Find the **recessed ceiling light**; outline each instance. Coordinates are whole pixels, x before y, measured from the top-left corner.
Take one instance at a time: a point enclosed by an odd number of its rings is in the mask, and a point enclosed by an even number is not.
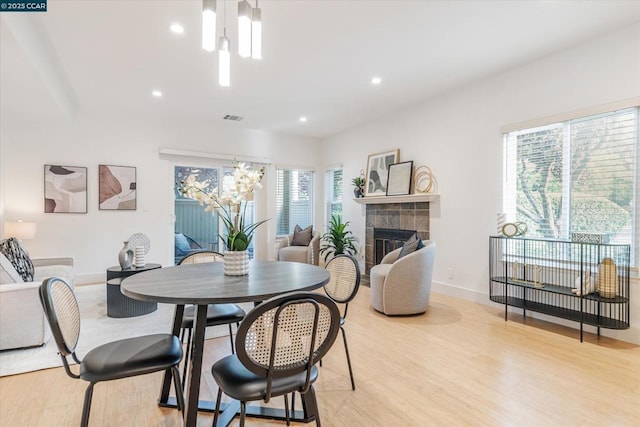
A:
[[[382,81],[380,77],[373,77],[371,80],[371,84],[375,85],[379,85],[381,82]]]
[[[177,23],[173,23],[172,25],[171,23],[170,30],[174,33],[179,34],[183,34],[184,32],[184,28],[181,24]]]
[[[163,97],[162,96],[162,92],[158,90],[153,90],[152,93],[153,96],[157,98]]]
[[[307,117],[301,116],[299,119],[299,121],[303,123],[307,122]]]

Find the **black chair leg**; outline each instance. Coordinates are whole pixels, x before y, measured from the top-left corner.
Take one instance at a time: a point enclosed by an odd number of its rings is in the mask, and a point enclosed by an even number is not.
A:
[[[351,382],[352,388],[352,390],[355,390],[355,384],[353,375],[352,370],[350,359],[346,336],[346,333],[343,327],[341,325],[340,330],[341,328],[344,343],[346,356],[348,365]]]
[[[290,417],[289,413],[288,396],[287,394],[284,394],[285,412],[285,417],[286,425],[289,426],[290,426]]]
[[[246,407],[246,402],[241,402],[241,412],[240,427],[244,427],[245,425]]]
[[[169,369],[171,369],[171,373],[173,377],[175,391],[178,409],[184,414],[185,405],[183,391],[180,381],[180,374],[177,366],[174,366]]]
[[[234,347],[233,336],[232,325],[230,322],[228,325],[229,329],[229,333],[231,348],[231,353],[234,354],[235,354]]]
[[[95,383],[90,383],[87,388],[85,392],[85,396],[81,423],[81,427],[88,427],[88,423],[90,412],[92,397],[93,390]]]
[[[222,396],[222,389],[219,388],[216,401],[216,406],[214,414],[213,427],[217,427],[217,422],[220,411],[221,400]]]

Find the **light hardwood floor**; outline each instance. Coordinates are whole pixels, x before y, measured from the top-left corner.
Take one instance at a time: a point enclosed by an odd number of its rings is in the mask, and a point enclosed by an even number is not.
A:
[[[385,317],[369,308],[369,288],[362,288],[349,310],[346,326],[356,381],[356,391],[351,391],[343,346],[340,336],[324,361],[316,387],[323,426],[640,426],[640,347],[588,333],[581,344],[576,330],[513,314],[505,323],[502,308],[481,305],[433,293],[427,314],[411,317]],[[79,421],[86,382],[69,379],[61,367],[0,379],[0,426],[77,426]],[[158,408],[156,404],[161,378],[160,374],[96,385],[90,421],[91,426],[179,426],[183,423],[176,410]],[[229,351],[227,337],[207,341],[205,360],[207,366]],[[211,399],[216,394],[210,371],[205,369],[201,397]],[[249,419],[247,424],[252,426],[281,425],[285,423]],[[201,412],[198,426],[211,426],[212,416]]]

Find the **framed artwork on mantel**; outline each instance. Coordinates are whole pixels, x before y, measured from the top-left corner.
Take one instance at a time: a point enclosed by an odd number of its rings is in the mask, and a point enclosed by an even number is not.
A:
[[[366,187],[365,196],[385,196],[387,191],[387,181],[389,174],[389,169],[391,165],[399,162],[399,149],[395,149],[387,152],[372,154],[368,156],[366,181]]]
[[[386,193],[387,196],[407,195],[410,194],[412,175],[413,161],[407,161],[390,165],[388,176],[388,183]]]

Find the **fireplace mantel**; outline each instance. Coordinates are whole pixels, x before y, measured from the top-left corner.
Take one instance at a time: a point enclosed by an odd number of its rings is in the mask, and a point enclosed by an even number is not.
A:
[[[366,205],[371,204],[379,204],[402,203],[430,202],[434,202],[440,199],[438,194],[410,194],[412,195],[390,196],[373,196],[357,198],[352,199],[357,203]]]

